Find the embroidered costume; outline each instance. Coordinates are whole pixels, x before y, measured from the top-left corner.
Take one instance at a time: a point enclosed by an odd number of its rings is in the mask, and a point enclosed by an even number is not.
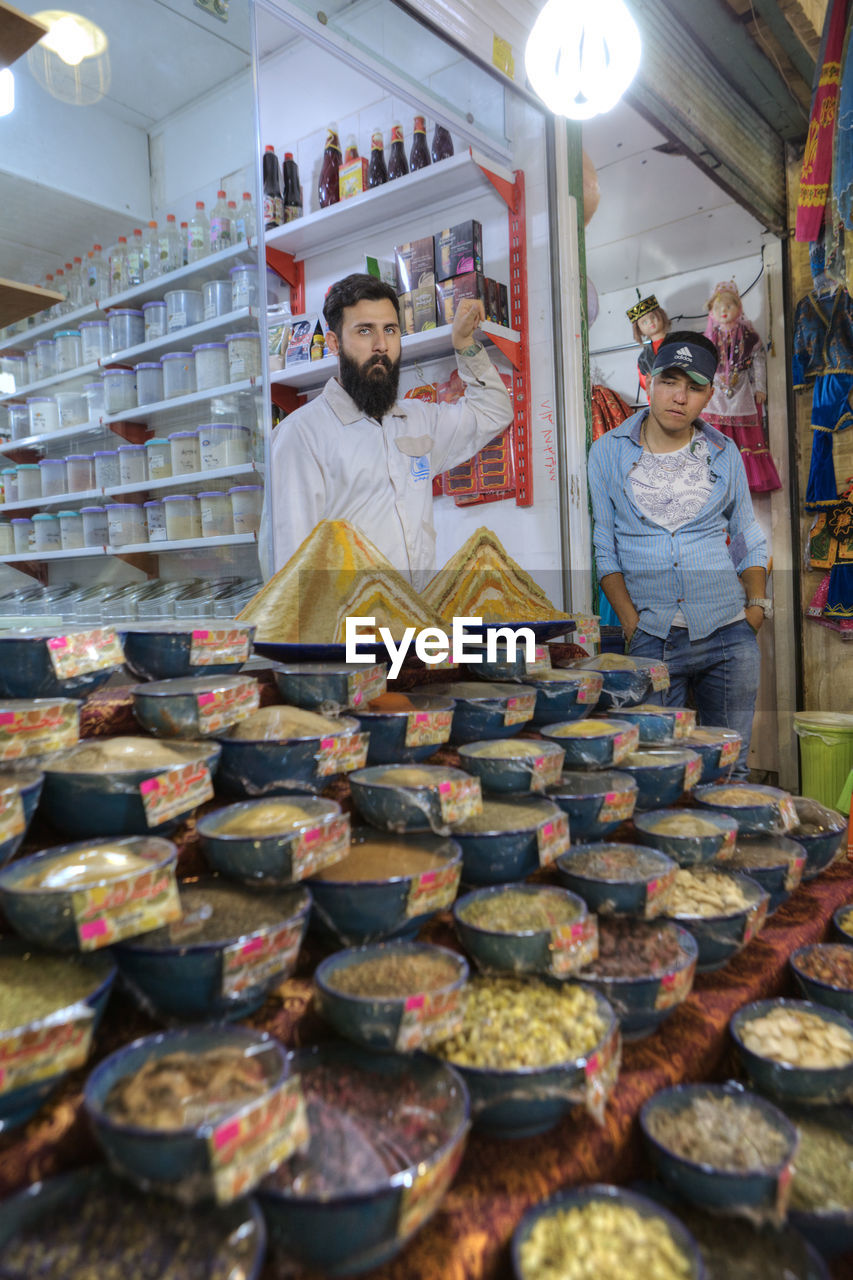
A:
[[[818,65],[820,69],[813,98],[801,174],[796,223],[796,240],[813,241],[817,239],[824,224],[832,174],[833,150],[842,56],[850,0],[832,0],[827,15]]]
[[[651,294],[641,299],[637,289],[638,301],[627,310],[626,314],[632,325],[632,331],[635,341],[639,343],[643,349],[638,359],[638,378],[643,389],[648,396],[648,385],[653,365],[659,349],[665,340],[670,329],[670,322],[667,313],[660,305],[655,295]]]
[[[813,429],[812,455],[805,504],[807,510],[823,510],[839,501],[833,461],[832,434],[853,424],[853,412],[849,400],[853,385],[853,302],[845,289],[839,289],[830,297],[822,298],[813,291],[800,301],[795,311],[792,374],[795,390],[812,385],[812,407],[811,422]]]

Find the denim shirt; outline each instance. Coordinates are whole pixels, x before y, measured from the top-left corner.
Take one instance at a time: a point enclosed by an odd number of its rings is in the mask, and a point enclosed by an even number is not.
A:
[[[754,515],[744,467],[736,444],[700,418],[694,424],[709,444],[712,490],[707,501],[695,517],[672,533],[644,515],[634,500],[629,474],[642,453],[641,428],[648,411],[643,409],[592,444],[587,464],[594,523],[593,540],[600,578],[619,571],[640,617],[639,626],[647,632],[665,639],[680,608],[691,640],[702,639],[732,621],[744,607],[745,593],[738,576],[746,567],[767,565],[767,541]]]

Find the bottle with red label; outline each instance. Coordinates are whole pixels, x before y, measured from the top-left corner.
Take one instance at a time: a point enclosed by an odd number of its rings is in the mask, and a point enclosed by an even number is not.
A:
[[[403,127],[401,123],[396,123],[392,126],[391,139],[391,144],[388,161],[387,169],[389,181],[409,174],[409,165],[405,153]]]
[[[384,141],[381,129],[374,129],[371,138],[371,153],[368,172],[368,185],[371,189],[387,183],[389,177],[384,155]]]
[[[340,198],[339,183],[339,170],[341,163],[341,149],[336,124],[330,124],[328,128],[325,148],[318,185],[318,198],[320,207],[324,208],[339,202]]]
[[[292,153],[286,151],[284,155],[283,170],[283,214],[284,222],[288,222],[301,217],[303,212],[302,196],[298,168]]]
[[[283,220],[283,212],[281,174],[278,158],[272,145],[267,145],[264,150],[262,176],[263,180],[263,218],[265,230],[269,230],[280,225]]]
[[[454,150],[450,132],[437,121],[431,147],[431,156],[434,163],[453,156]]]
[[[409,164],[412,172],[429,166],[431,162],[426,137],[426,120],[424,116],[414,116],[414,133],[412,146],[409,158]]]

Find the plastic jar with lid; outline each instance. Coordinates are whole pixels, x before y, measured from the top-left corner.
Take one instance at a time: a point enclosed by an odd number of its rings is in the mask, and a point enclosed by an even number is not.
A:
[[[18,491],[18,500],[26,500],[41,497],[41,472],[38,464],[32,463],[30,464],[19,464],[17,468]]]
[[[142,305],[142,310],[144,322],[144,342],[150,342],[165,335],[167,331],[166,323],[166,304],[163,300],[148,301]]]
[[[164,400],[192,393],[196,391],[195,376],[195,363],[193,355],[188,352],[175,352],[165,354],[162,359],[164,390]]]
[[[229,273],[232,287],[232,309],[236,310],[252,306],[260,306],[259,271],[257,265],[241,264],[232,268]]]
[[[11,439],[22,439],[30,434],[29,410],[26,404],[12,402],[7,405]]]
[[[166,291],[164,297],[166,306],[167,332],[171,333],[199,323],[204,319],[204,301],[201,291],[182,289]]]
[[[109,338],[109,322],[105,321],[83,321],[79,326],[81,337],[83,364],[95,363],[110,353]]]
[[[13,391],[19,390],[26,385],[29,380],[27,354],[20,352],[10,352],[0,357],[0,373],[11,375],[13,383]]]
[[[232,310],[232,285],[230,280],[212,280],[203,284],[202,288],[203,304],[203,318],[206,320],[227,314]]]
[[[51,459],[47,458],[41,460],[38,464],[41,475],[41,496],[46,497],[56,496],[67,492],[67,475],[65,459]]]
[[[17,468],[13,466],[4,468],[0,474],[2,475],[4,494],[4,501],[6,504],[16,502],[18,498]]]
[[[26,400],[29,420],[29,435],[43,435],[52,433],[59,429],[59,420],[58,405],[55,397],[31,397]]]
[[[137,392],[136,369],[109,368],[104,372],[104,393],[106,414],[110,415],[125,412],[137,406]]]
[[[61,535],[58,517],[52,513],[37,513],[32,518],[35,550],[39,552],[61,550]]]
[[[143,504],[145,514],[148,542],[163,541],[167,540],[167,533],[163,500],[151,500]]]
[[[260,526],[261,513],[263,500],[263,486],[237,486],[229,489],[228,493],[232,501],[233,522],[235,534],[246,533],[257,533]]]
[[[95,488],[95,476],[94,455],[75,455],[67,455],[65,461],[66,465],[67,485],[68,492],[77,492],[89,490]]]
[[[108,312],[109,338],[110,351],[117,352],[142,344],[145,340],[145,326],[143,310],[121,308]]]
[[[10,555],[15,553],[14,532],[9,522],[0,522],[0,555]]]
[[[147,479],[147,469],[145,444],[122,444],[117,449],[119,464],[119,481],[121,485],[136,483],[144,483]]]
[[[132,503],[112,503],[105,506],[107,518],[110,545],[116,547],[148,541],[142,505]]]
[[[202,470],[217,470],[225,468],[229,465],[228,448],[232,433],[238,428],[229,424],[204,424],[198,428]]]
[[[171,475],[177,476],[197,473],[201,470],[199,437],[197,431],[182,431],[171,433],[168,438],[171,451]]]
[[[136,365],[137,381],[137,401],[140,406],[156,403],[164,400],[163,370],[162,365],[159,361],[156,362],[143,362]]]
[[[237,381],[247,378],[260,376],[262,371],[260,335],[256,332],[244,332],[229,335],[227,340],[230,380]]]
[[[171,445],[168,438],[155,437],[146,442],[147,463],[149,480],[159,480],[171,477],[172,473],[172,460]]]
[[[193,347],[193,355],[195,359],[196,389],[200,391],[223,386],[229,382],[229,362],[227,343],[205,343]]]
[[[82,548],[84,544],[83,519],[81,513],[75,510],[63,510],[58,512],[61,544],[63,550],[74,550]]]
[[[81,514],[83,525],[83,545],[87,547],[98,546],[106,546],[109,542],[109,530],[105,507],[101,506],[88,506],[81,509]]]
[[[234,531],[232,500],[226,491],[208,491],[198,493],[198,501],[200,510],[201,532],[203,537],[231,535]]]
[[[12,519],[11,524],[13,532],[14,554],[27,554],[34,548],[34,542],[33,521],[29,518],[19,517]]]
[[[95,487],[103,489],[116,486],[120,483],[119,476],[119,462],[117,450],[96,450],[94,454],[95,472]]]
[[[169,541],[178,541],[201,537],[201,527],[199,505],[194,495],[167,495],[163,500],[165,511],[167,537]]]
[[[55,352],[57,373],[63,373],[78,368],[82,363],[82,341],[80,331],[74,329],[57,331],[55,338],[56,347]]]
[[[105,414],[104,391],[102,376],[98,381],[91,382],[84,385],[84,393],[86,398],[88,410],[88,421],[97,424]]]
[[[38,356],[34,346],[26,354],[26,372],[25,385],[31,384],[37,381],[39,376],[38,371]]]
[[[56,355],[56,342],[51,339],[42,339],[35,343],[37,374],[38,380],[52,377],[57,374]]]
[[[57,392],[56,399],[58,410],[58,418],[60,427],[79,425],[87,423],[89,419],[89,405],[85,393],[77,391]]]

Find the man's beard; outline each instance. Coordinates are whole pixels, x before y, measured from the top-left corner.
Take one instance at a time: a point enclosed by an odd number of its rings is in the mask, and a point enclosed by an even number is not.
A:
[[[379,420],[393,407],[397,398],[400,368],[399,359],[393,363],[389,357],[381,355],[374,356],[362,364],[346,355],[343,349],[338,348],[339,376],[341,384],[360,410],[367,416]],[[378,364],[385,372],[373,372]]]

